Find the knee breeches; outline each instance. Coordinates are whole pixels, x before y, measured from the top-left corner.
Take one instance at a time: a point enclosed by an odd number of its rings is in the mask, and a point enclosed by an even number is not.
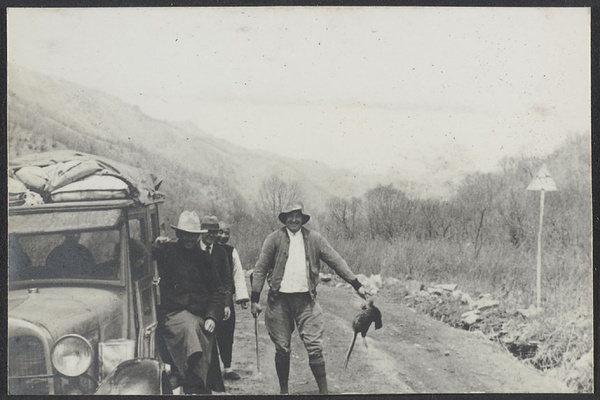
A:
[[[311,361],[322,358],[323,338],[324,327],[322,311],[318,303],[312,299],[308,293],[280,293],[274,298],[269,298],[267,307],[265,313],[265,323],[269,334],[276,348],[276,352],[282,356],[290,354],[291,335],[297,326],[300,337],[303,342]]]

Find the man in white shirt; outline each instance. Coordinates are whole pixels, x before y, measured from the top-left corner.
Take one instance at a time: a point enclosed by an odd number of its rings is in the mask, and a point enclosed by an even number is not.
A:
[[[296,325],[309,357],[309,365],[318,385],[320,395],[328,393],[323,346],[324,321],[322,311],[315,299],[322,260],[343,279],[351,285],[363,299],[368,293],[343,259],[319,233],[303,227],[311,217],[304,212],[304,205],[299,201],[286,207],[279,215],[279,220],[286,226],[268,235],[263,245],[253,273],[251,300],[251,312],[256,317],[261,311],[259,301],[264,282],[268,279],[269,289],[267,308],[265,314],[265,325],[276,348],[275,363],[281,394],[288,394],[288,384],[290,361],[290,350],[291,335]]]

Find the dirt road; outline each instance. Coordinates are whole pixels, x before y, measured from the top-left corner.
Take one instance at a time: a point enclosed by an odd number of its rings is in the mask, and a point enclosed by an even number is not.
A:
[[[374,299],[383,316],[383,328],[375,331],[373,325],[367,336],[368,350],[358,337],[347,371],[343,369],[343,360],[351,339],[351,321],[359,310],[352,289],[331,287],[321,284],[318,289],[318,299],[326,318],[325,353],[330,392],[345,394],[458,393],[560,393],[569,391],[565,385],[520,362],[497,345],[474,333],[450,327],[427,316],[421,315],[400,304],[393,293],[379,292]],[[278,383],[274,367],[274,348],[264,326],[264,313],[259,318],[260,374],[256,370],[254,321],[249,311],[237,308],[237,325],[235,338],[233,367],[243,378],[238,382],[226,382],[227,393],[234,395],[270,395],[279,393]],[[308,366],[307,354],[295,331],[293,341],[289,389],[291,394],[318,394],[317,386]]]

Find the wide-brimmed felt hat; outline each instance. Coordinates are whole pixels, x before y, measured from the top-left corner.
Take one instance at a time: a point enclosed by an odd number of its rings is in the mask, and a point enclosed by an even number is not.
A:
[[[173,229],[190,233],[205,233],[208,231],[201,227],[200,221],[199,217],[195,211],[185,211],[181,212],[177,226],[171,225]]]
[[[215,216],[203,216],[201,220],[201,227],[203,230],[210,231],[218,231],[219,229],[219,222],[217,217]]]
[[[280,221],[284,224],[286,223],[286,218],[289,213],[299,210],[302,215],[302,223],[305,224],[310,220],[310,216],[304,212],[304,207],[303,203],[298,201],[299,202],[294,202],[287,205],[280,213],[278,217]]]

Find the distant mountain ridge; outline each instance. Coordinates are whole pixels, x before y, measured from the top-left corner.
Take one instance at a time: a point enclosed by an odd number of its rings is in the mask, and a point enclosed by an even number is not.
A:
[[[149,152],[154,152],[192,171],[198,171],[207,176],[217,176],[228,181],[229,185],[246,198],[255,198],[263,181],[274,174],[285,180],[300,182],[310,202],[319,208],[324,206],[326,200],[333,195],[344,197],[359,196],[377,184],[373,177],[359,176],[349,171],[332,168],[319,161],[295,160],[282,157],[274,153],[249,150],[223,139],[217,138],[203,131],[190,121],[173,122],[154,119],[144,114],[137,106],[128,104],[111,95],[14,65],[9,65],[8,86],[10,111],[21,109],[22,113],[9,112],[9,157],[28,151],[39,151],[44,149],[28,149],[18,145],[19,139],[26,129],[37,130],[36,136],[49,133],[40,131],[46,122],[59,126],[77,136],[83,141],[107,141],[116,145],[120,143],[138,146]],[[38,119],[36,125],[27,127],[33,112]],[[49,141],[46,146],[54,146]]]

